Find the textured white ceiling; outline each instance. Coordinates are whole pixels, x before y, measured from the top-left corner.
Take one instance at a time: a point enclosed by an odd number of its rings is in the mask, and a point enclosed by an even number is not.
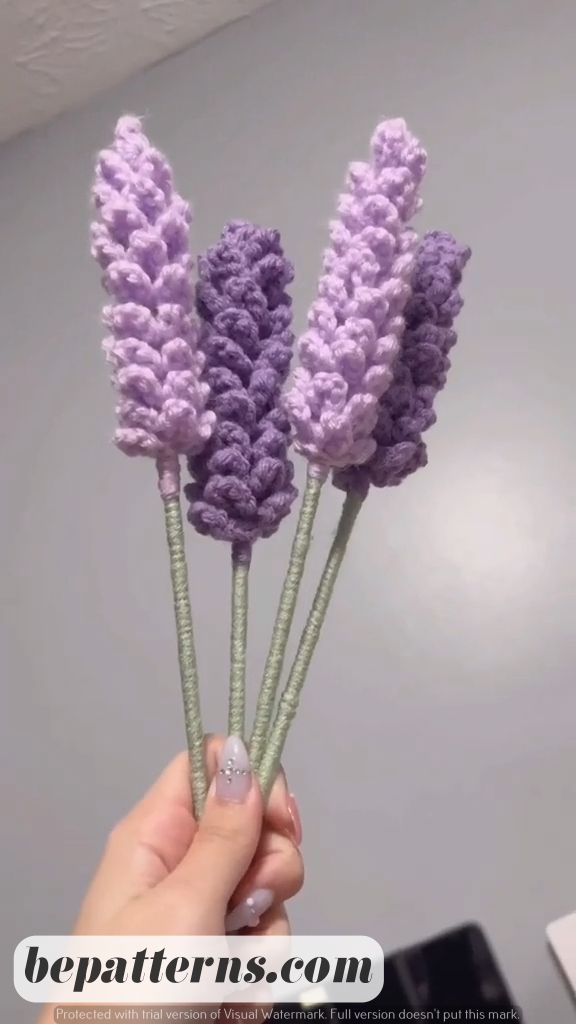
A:
[[[83,102],[99,91],[120,81],[134,72],[186,46],[217,28],[266,4],[269,0],[0,0],[0,140],[34,125],[76,104]]]

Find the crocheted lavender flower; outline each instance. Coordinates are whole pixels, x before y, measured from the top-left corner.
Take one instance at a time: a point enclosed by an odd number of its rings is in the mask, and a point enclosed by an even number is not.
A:
[[[348,170],[347,187],[338,204],[339,219],[331,225],[331,246],[326,250],[317,296],[308,315],[309,328],[299,342],[300,368],[295,371],[293,384],[286,397],[286,406],[294,428],[296,448],[318,467],[342,467],[367,461],[377,446],[372,434],[377,420],[379,400],[392,381],[391,366],[396,355],[403,326],[403,311],[409,296],[416,236],[406,225],[420,206],[418,191],[426,165],[426,153],[400,118],[381,123],[372,138],[370,163],[353,163]]]
[[[367,463],[334,473],[334,483],[343,490],[354,490],[363,495],[367,492],[370,482],[378,487],[398,485],[410,474],[427,463],[427,450],[421,435],[437,420],[433,405],[437,392],[444,387],[450,363],[448,353],[458,339],[452,323],[464,304],[458,288],[462,278],[462,272],[471,254],[471,250],[461,246],[450,233],[436,231],[425,234],[417,251],[412,285],[413,293],[405,309],[406,327],[400,352],[394,367],[394,381],[382,400],[373,437],[377,448]]]
[[[196,330],[193,318],[193,291],[190,275],[191,257],[188,250],[188,230],[191,217],[188,204],[174,191],[171,170],[164,156],[150,145],[137,118],[128,116],[119,119],[112,147],[99,153],[93,194],[100,221],[92,225],[92,252],[104,271],[103,284],[114,302],[103,310],[103,319],[111,334],[103,345],[113,369],[113,381],[118,393],[116,445],[129,455],[143,454],[156,457],[199,449],[211,434],[215,414],[206,410],[209,388],[198,380],[204,362],[196,348]]]
[[[216,415],[216,426],[212,439],[200,454],[189,459],[189,467],[195,481],[184,488],[190,503],[188,518],[199,532],[231,542],[251,544],[255,539],[272,535],[289,511],[297,492],[293,485],[293,467],[287,456],[291,434],[288,419],[279,407],[280,392],[287,375],[292,354],[291,301],[284,288],[293,279],[293,268],[282,252],[279,233],[236,220],[225,227],[218,243],[199,259],[199,282],[197,288],[197,307],[203,321],[201,343],[207,359],[205,377],[211,390],[210,407]]]

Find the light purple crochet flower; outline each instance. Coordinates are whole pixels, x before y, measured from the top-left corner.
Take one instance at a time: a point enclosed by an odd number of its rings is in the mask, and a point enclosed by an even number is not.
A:
[[[116,443],[125,454],[164,457],[200,449],[211,434],[215,415],[206,408],[210,388],[198,379],[204,362],[196,347],[197,333],[193,316],[193,288],[190,275],[191,257],[188,250],[189,206],[174,190],[171,170],[164,156],[150,145],[137,118],[125,115],[118,122],[112,147],[99,153],[93,193],[100,220],[92,226],[92,252],[104,271],[103,284],[113,300],[103,311],[103,321],[111,333],[103,345],[113,369],[113,382],[118,393]]]
[[[279,406],[281,389],[289,370],[293,345],[291,301],[284,288],[293,278],[293,267],[283,254],[278,231],[262,229],[250,223],[235,221],[225,226],[219,241],[198,260],[197,307],[202,320],[201,346],[206,355],[205,378],[211,389],[210,407],[216,415],[214,435],[201,453],[188,459],[194,481],[184,489],[190,503],[188,518],[199,532],[222,540],[250,546],[258,537],[271,536],[288,513],[297,492],[293,484],[293,466],[288,457],[291,424]]]
[[[444,387],[450,363],[448,353],[458,339],[452,325],[463,304],[459,289],[463,270],[471,254],[471,249],[461,246],[450,233],[434,231],[424,235],[417,251],[412,285],[413,293],[405,309],[406,327],[400,353],[394,366],[394,382],[382,398],[377,422],[373,435],[377,450],[366,463],[334,473],[335,486],[365,495],[371,483],[378,487],[398,485],[410,474],[427,463],[427,450],[421,435],[437,420],[433,405],[437,392]]]
[[[392,381],[391,366],[397,353],[404,324],[403,313],[409,294],[417,235],[406,226],[420,206],[418,191],[425,170],[426,154],[402,119],[383,121],[372,137],[370,163],[353,163],[348,170],[347,187],[338,204],[339,217],[331,226],[331,244],[325,253],[318,294],[308,315],[309,328],[298,343],[300,363],[285,401],[295,434],[295,446],[323,474],[327,469],[365,462],[376,449],[372,433],[377,420],[379,400]]]

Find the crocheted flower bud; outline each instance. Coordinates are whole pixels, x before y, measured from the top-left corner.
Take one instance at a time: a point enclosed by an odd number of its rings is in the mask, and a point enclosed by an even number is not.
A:
[[[404,324],[403,311],[409,296],[416,236],[406,225],[420,206],[418,191],[425,170],[426,154],[402,119],[382,122],[372,138],[370,163],[354,163],[349,168],[346,190],[339,200],[338,219],[331,224],[331,244],[325,253],[318,293],[308,316],[308,329],[298,343],[300,363],[285,403],[294,429],[296,448],[318,467],[342,467],[367,461],[376,446],[372,434],[376,423],[379,400],[392,381],[391,367],[397,353]]]
[[[92,253],[104,271],[103,284],[113,300],[103,311],[103,321],[111,333],[102,345],[113,368],[112,380],[118,394],[116,444],[129,455],[141,454],[156,457],[198,450],[211,434],[215,415],[206,409],[209,391],[207,384],[199,380],[204,360],[197,351],[188,231],[191,218],[188,204],[174,191],[171,170],[164,156],[150,145],[137,118],[129,116],[119,119],[112,147],[99,153],[93,193],[100,220],[92,226]]]
[[[197,290],[197,308],[202,321],[201,346],[206,356],[205,378],[211,390],[210,408],[216,414],[216,426],[210,442],[200,454],[189,459],[189,469],[195,481],[184,488],[190,503],[188,518],[199,532],[226,541],[247,544],[274,533],[289,511],[297,492],[293,484],[293,466],[288,457],[291,425],[279,405],[281,389],[289,370],[293,345],[291,301],[284,288],[293,278],[293,267],[284,255],[278,231],[263,229],[249,223],[234,221],[225,226],[219,242],[198,259],[199,279]]]
[[[394,381],[380,403],[378,419],[373,435],[376,450],[369,460],[362,465],[334,473],[334,484],[342,489],[366,493],[370,483],[378,487],[398,485],[410,474],[427,463],[427,450],[421,435],[437,420],[433,405],[437,393],[444,387],[450,364],[448,353],[458,339],[452,323],[464,304],[459,289],[463,270],[471,254],[471,250],[461,246],[450,233],[435,231],[425,234],[417,251],[412,286],[414,290],[405,310],[406,326],[400,353],[394,367]]]

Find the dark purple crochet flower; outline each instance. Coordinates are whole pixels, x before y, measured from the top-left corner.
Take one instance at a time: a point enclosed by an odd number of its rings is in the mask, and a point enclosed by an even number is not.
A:
[[[344,490],[354,490],[365,495],[370,484],[379,487],[399,485],[408,475],[427,464],[427,449],[421,435],[437,420],[433,405],[437,392],[444,387],[450,363],[448,353],[458,339],[452,323],[464,304],[459,290],[463,269],[471,255],[471,250],[460,245],[450,233],[436,231],[425,234],[416,253],[412,285],[413,293],[405,309],[406,328],[399,354],[393,368],[394,381],[381,400],[378,420],[373,435],[378,448],[366,463],[334,473],[333,479],[336,486]]]
[[[202,321],[200,345],[207,359],[204,377],[211,390],[209,407],[216,415],[216,426],[211,439],[200,454],[189,457],[189,468],[194,480],[184,489],[190,503],[188,519],[200,533],[231,542],[250,545],[258,538],[272,535],[286,516],[297,493],[293,483],[293,465],[289,459],[290,425],[280,406],[281,389],[289,370],[293,345],[291,301],[284,288],[293,278],[293,267],[283,254],[279,233],[237,220],[226,225],[217,244],[198,259],[197,309]]]

